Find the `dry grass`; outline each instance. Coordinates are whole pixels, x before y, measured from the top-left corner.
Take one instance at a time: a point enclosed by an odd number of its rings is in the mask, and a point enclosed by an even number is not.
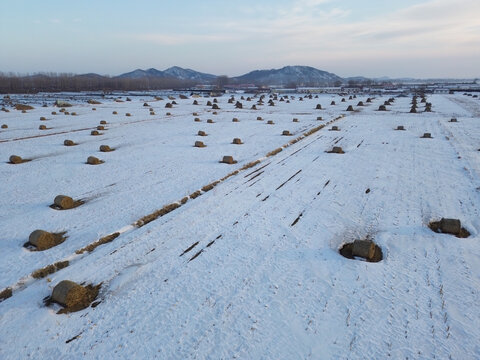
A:
[[[137,221],[133,224],[137,227],[141,227],[156,219],[165,215],[176,209],[181,206],[179,203],[173,203],[171,204],[165,205],[164,207],[150,214],[143,217]]]
[[[17,110],[24,111],[29,110],[33,110],[34,108],[34,107],[29,105],[23,104],[15,104],[14,107]]]
[[[49,275],[54,273],[68,266],[69,266],[69,261],[60,261],[40,269],[34,271],[31,275],[33,278],[38,279],[44,278]]]
[[[101,238],[93,243],[90,244],[83,248],[76,251],[76,254],[82,254],[85,252],[91,252],[95,250],[98,246],[112,242],[116,238],[121,235],[118,231],[114,233]]]

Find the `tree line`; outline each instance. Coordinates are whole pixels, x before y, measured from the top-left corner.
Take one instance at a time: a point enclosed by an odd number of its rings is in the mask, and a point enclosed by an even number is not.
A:
[[[0,73],[0,93],[6,94],[15,93],[61,92],[98,91],[108,92],[117,90],[120,91],[140,91],[191,87],[196,84],[194,82],[170,78],[142,78],[136,79],[102,76],[94,74],[79,75],[63,73],[45,73],[30,75],[21,75],[10,73]]]

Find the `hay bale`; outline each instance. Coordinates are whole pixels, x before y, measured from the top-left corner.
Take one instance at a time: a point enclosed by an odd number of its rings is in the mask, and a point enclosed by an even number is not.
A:
[[[255,104],[253,105],[252,105],[251,109],[253,110],[257,110],[257,108]]]
[[[24,104],[20,104],[18,103],[14,105],[14,108],[17,110],[25,111],[28,110],[33,110],[34,108],[35,107],[28,105]]]
[[[1,127],[3,129],[7,129],[8,127],[8,125],[6,124],[2,124]]]
[[[380,105],[378,109],[378,111],[387,111],[387,109],[385,105]]]
[[[130,117],[131,115],[131,113],[126,113],[125,116]]]
[[[53,115],[57,115],[56,111],[52,111],[51,114]]]
[[[351,106],[350,104],[346,110],[347,111],[354,111],[352,104]]]
[[[98,105],[96,104],[100,104],[102,103],[98,101],[93,99],[90,99],[86,102],[89,104]]]
[[[197,122],[201,122],[201,119],[197,117],[193,119],[195,120],[193,121]]]
[[[99,125],[98,127],[97,125],[97,130],[105,130],[105,129],[103,125]]]
[[[450,122],[457,122],[457,119],[454,117],[453,116],[450,120]]]
[[[352,255],[355,256],[361,257],[367,259],[371,259],[374,257],[375,251],[375,245],[373,241],[369,240],[355,240],[353,243],[352,251]]]
[[[215,111],[211,113],[214,115],[218,115],[218,112]]]
[[[197,134],[199,136],[207,136],[206,132],[205,131],[199,130]]]
[[[207,146],[201,141],[195,141],[194,147],[197,147],[202,148]]]
[[[206,105],[208,106],[212,106],[212,102],[211,101],[207,101]]]
[[[339,130],[338,126],[332,126],[330,130],[331,131],[339,131]]]
[[[168,113],[167,111],[166,116],[171,116],[172,115],[169,111]]]
[[[335,105],[336,105],[335,101],[331,101],[330,105],[334,106]]]
[[[103,162],[103,161],[93,156],[89,156],[87,159],[87,164],[91,165],[95,165],[102,164]]]
[[[173,108],[173,107],[172,103],[166,103],[165,106],[165,108]]]
[[[207,123],[213,123],[215,122],[211,119],[209,119],[208,118]]]
[[[259,116],[255,119],[261,121],[264,119],[260,116]]]
[[[316,107],[317,110],[321,110],[322,108],[321,104],[317,104]]]
[[[396,129],[394,130],[405,130],[404,126],[402,125],[398,125]]]
[[[410,108],[410,113],[417,113],[416,108],[412,106],[411,110]]]
[[[92,136],[99,136],[100,135],[99,131],[95,130],[92,130],[91,133]]]
[[[234,164],[238,162],[234,160],[232,156],[223,156],[223,158],[221,162],[222,163],[230,164]]]
[[[199,116],[197,112],[193,112],[192,115],[195,116]]]
[[[319,121],[323,120],[323,119],[320,115],[318,118],[317,116],[317,121]]]
[[[364,104],[361,100],[360,102],[358,102],[357,106],[364,106]]]
[[[456,235],[460,234],[461,229],[462,229],[461,225],[461,221],[457,219],[446,218],[442,218],[440,221],[440,229],[442,233],[444,233]]]
[[[40,125],[39,128],[39,130],[47,130],[47,129],[46,125]]]
[[[342,97],[341,102],[345,102],[346,101],[344,97],[343,99]]]
[[[59,111],[59,112],[63,113],[67,110],[65,108],[61,108]]]
[[[92,111],[96,111],[96,108],[92,108]]]
[[[150,105],[149,104],[145,102],[143,105],[145,107],[149,107]]]
[[[112,113],[113,115],[117,115],[119,113],[117,111],[113,111]]]
[[[64,146],[72,146],[77,145],[71,140],[68,139],[64,140]]]
[[[128,97],[127,96],[126,101],[133,101]]]
[[[386,106],[387,106],[391,105],[389,101],[385,101],[384,104]]]
[[[421,135],[421,138],[432,138],[431,135],[431,133],[424,133],[422,137]]]
[[[349,100],[352,100],[354,98],[351,96],[349,96]]]
[[[285,130],[282,132],[282,136],[289,136],[292,134],[288,131],[290,130]]]
[[[99,150],[101,152],[110,152],[114,150],[115,149],[110,148],[109,145],[100,145]]]
[[[373,102],[372,101],[372,99],[371,98],[367,98],[366,102],[369,103]]]
[[[55,234],[42,230],[34,230],[29,236],[29,243],[34,246],[35,246],[37,250],[41,251],[46,250],[59,244],[59,243],[63,242],[64,238]]]
[[[298,122],[299,121],[298,118],[293,118],[293,122]]]
[[[193,105],[199,105],[197,100],[194,100],[193,103]]]
[[[65,110],[64,115],[70,115],[70,114],[67,110],[66,112]]]
[[[243,144],[242,140],[239,138],[234,138],[232,144]]]
[[[52,292],[51,301],[55,302],[67,308],[74,308],[80,305],[81,306],[85,302],[85,298],[88,297],[88,292],[86,288],[72,281],[67,280],[63,280],[55,286]]]
[[[100,124],[104,125],[108,123],[106,122],[108,121],[102,120],[101,119]]]
[[[219,109],[220,109],[218,105],[215,103],[212,105],[212,109],[218,110]]]
[[[338,146],[334,146],[330,152],[329,150],[329,153],[342,154],[344,154],[344,152],[342,148]]]
[[[40,116],[40,121],[46,121],[47,119],[46,118],[42,116],[41,118]]]
[[[274,121],[273,120],[269,120],[268,119],[267,124],[272,125],[274,124]]]
[[[155,115],[155,112],[151,111],[150,110],[150,115]]]
[[[234,118],[233,117],[232,122],[239,122],[238,118]]]
[[[61,208],[62,209],[70,209],[74,207],[74,201],[71,197],[63,195],[57,195],[54,200],[54,204]]]
[[[15,155],[11,155],[9,159],[9,162],[12,164],[19,164],[23,162],[23,159],[19,156]]]
[[[76,112],[72,112],[71,114],[72,116],[76,116],[77,115]]]

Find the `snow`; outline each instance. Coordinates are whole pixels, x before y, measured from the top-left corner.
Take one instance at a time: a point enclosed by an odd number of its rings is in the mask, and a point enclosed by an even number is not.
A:
[[[258,110],[238,110],[220,96],[218,115],[213,115],[204,98],[194,107],[192,99],[176,99],[175,109],[164,109],[165,102],[146,97],[130,102],[95,105],[78,104],[71,108],[79,116],[51,115],[52,107],[21,112],[0,113],[0,123],[10,126],[0,134],[0,179],[2,186],[0,201],[0,244],[2,253],[0,288],[13,287],[13,296],[0,303],[0,359],[35,358],[157,358],[324,359],[403,358],[474,359],[480,357],[479,309],[480,251],[478,246],[480,169],[478,150],[480,101],[460,95],[432,95],[426,100],[433,103],[433,113],[408,114],[411,98],[397,98],[387,113],[375,111],[387,98],[377,97],[370,106],[356,107],[362,96],[342,104],[339,96],[324,95],[317,99],[299,101],[297,96],[290,104],[276,101],[274,107],[260,106]],[[98,307],[58,316],[59,305],[45,306],[42,301],[59,281],[66,279],[96,284],[102,282]],[[343,258],[338,251],[342,244],[370,235],[382,249],[385,259],[377,264]],[[175,202],[259,158],[262,162],[229,178],[175,210],[140,228],[133,223],[167,204]],[[34,229],[67,231],[68,239],[56,248],[34,253],[22,247]],[[472,235],[466,240],[432,232],[426,224],[442,217],[459,218]],[[328,131],[329,125],[271,157],[264,156],[308,130],[345,114],[335,123],[341,131]],[[88,200],[83,206],[59,212],[48,207],[58,193]],[[34,270],[68,258],[70,266],[37,281],[29,276]],[[114,231],[122,234],[113,241],[81,255],[75,251]],[[35,160],[19,165],[6,164],[11,153]],[[109,122],[103,135],[94,138],[89,132],[102,120]],[[231,155],[239,162],[233,166],[219,163],[223,155]],[[92,167],[84,163],[93,154],[106,162]],[[110,153],[97,152],[102,143],[117,149]],[[334,146],[341,146],[346,154],[326,153]],[[80,144],[74,147],[63,147],[66,137]],[[193,148],[195,140],[205,141],[206,148]],[[241,138],[244,145],[231,145],[233,137]],[[45,123],[52,130],[38,131],[38,124]],[[192,112],[198,112],[202,122],[194,122]],[[196,137],[198,130],[206,130],[208,137]],[[433,139],[419,138],[425,132],[431,132]],[[287,128],[294,136],[280,136]],[[247,109],[255,102],[241,101]],[[358,112],[344,111],[351,104]],[[392,130],[402,124],[407,131]],[[149,116],[150,105],[158,115]],[[325,110],[313,110],[318,102]],[[447,122],[454,115],[459,123]],[[50,119],[40,123],[40,115]]]

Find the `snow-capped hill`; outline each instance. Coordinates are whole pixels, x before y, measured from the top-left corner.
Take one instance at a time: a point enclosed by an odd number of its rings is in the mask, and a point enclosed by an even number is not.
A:
[[[131,72],[125,73],[118,76],[120,78],[130,78],[134,79],[151,77],[158,78],[172,78],[180,80],[190,80],[200,82],[209,82],[213,81],[216,77],[215,75],[198,72],[190,69],[186,69],[176,66],[167,69],[163,71],[152,68],[146,70],[138,69]]]
[[[290,83],[294,83],[298,85],[324,85],[333,84],[338,81],[342,81],[342,78],[334,74],[311,67],[307,66],[286,66],[280,69],[262,70],[256,70],[235,78],[238,82],[246,82],[259,84],[278,85],[286,85]]]

